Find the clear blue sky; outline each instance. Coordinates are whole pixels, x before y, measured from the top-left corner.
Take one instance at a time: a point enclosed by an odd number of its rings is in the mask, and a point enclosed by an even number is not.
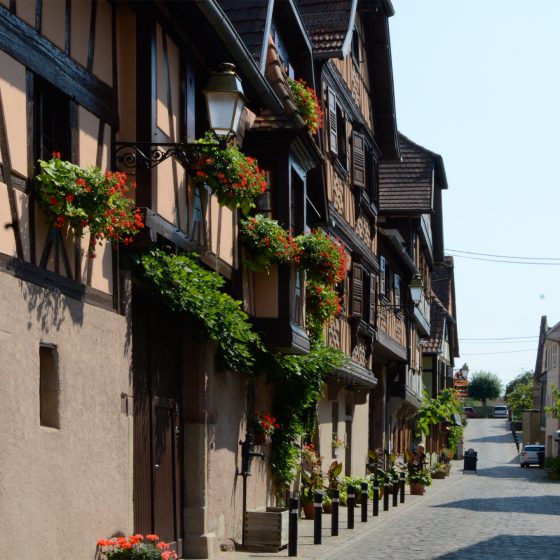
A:
[[[443,156],[450,190],[444,192],[444,237],[447,254],[453,250],[523,257],[560,258],[560,196],[558,187],[560,163],[558,140],[560,136],[560,31],[560,0],[546,0],[536,3],[517,0],[495,0],[479,3],[463,0],[392,0],[396,13],[390,21],[398,129],[414,141]],[[560,320],[560,266],[528,265],[488,262],[455,257],[456,294],[461,357],[456,360],[458,368],[466,361],[471,372],[482,370],[494,372],[506,383],[525,369],[534,369],[540,316],[546,315],[551,326]],[[464,339],[527,337],[536,337],[510,341],[469,341]]]

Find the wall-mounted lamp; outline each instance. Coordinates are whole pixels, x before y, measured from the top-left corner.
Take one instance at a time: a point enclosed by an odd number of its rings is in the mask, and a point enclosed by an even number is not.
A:
[[[394,312],[402,312],[406,314],[412,315],[420,303],[421,302],[424,288],[424,284],[420,274],[415,274],[409,283],[409,290],[411,303],[397,305],[394,303],[378,303],[377,308],[379,314],[385,317],[391,308]]]
[[[216,138],[216,144],[211,144],[224,149],[228,143],[237,133],[241,117],[246,101],[240,79],[236,72],[234,64],[224,63],[219,66],[219,71],[213,72],[206,88],[203,92],[205,96],[210,126]],[[199,160],[204,143],[191,143],[183,142],[177,143],[145,142],[115,142],[116,149],[115,156],[117,166],[125,168],[133,173],[137,166],[141,166],[147,169],[153,168],[169,158],[175,159],[188,171],[192,170],[193,165]]]

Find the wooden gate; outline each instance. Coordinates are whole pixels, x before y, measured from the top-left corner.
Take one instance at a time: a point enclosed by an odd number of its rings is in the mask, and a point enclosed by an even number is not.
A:
[[[181,323],[177,316],[135,287],[133,291],[132,315],[135,419],[134,428],[134,519],[135,531],[144,534],[154,533],[167,542],[171,543],[173,549],[182,555],[182,452],[180,424],[182,359],[181,354]]]

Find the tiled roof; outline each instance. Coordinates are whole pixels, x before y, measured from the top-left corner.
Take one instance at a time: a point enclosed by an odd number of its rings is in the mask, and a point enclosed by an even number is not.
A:
[[[237,32],[252,55],[257,65],[261,67],[261,61],[267,15],[270,0],[216,0],[226,14]]]
[[[294,119],[284,114],[280,115],[273,114],[269,111],[264,111],[256,117],[252,126],[251,125],[251,130],[267,131],[290,130],[296,130],[302,127],[296,126]]]
[[[442,303],[432,291],[432,301],[430,307],[430,337],[427,344],[424,346],[423,353],[429,353],[427,354],[438,353],[441,351],[445,332],[445,320],[447,315],[447,311]]]
[[[413,142],[399,132],[399,139],[401,158],[401,162],[391,163],[382,162],[379,168],[379,206],[380,212],[395,211],[416,211],[429,214],[433,209],[434,194],[433,190],[435,178],[436,160],[442,160],[440,156]]]
[[[448,309],[450,305],[451,289],[451,275],[453,272],[453,268],[444,264],[434,266],[431,272],[432,289],[435,293],[441,303]]]
[[[352,29],[353,21],[350,21],[355,11],[356,0],[297,0],[297,5],[305,26],[311,38],[315,53],[340,52],[348,35]]]

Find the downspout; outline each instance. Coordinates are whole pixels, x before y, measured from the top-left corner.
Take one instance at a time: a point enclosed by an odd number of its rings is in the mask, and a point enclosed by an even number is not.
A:
[[[195,0],[198,8],[210,23],[231,54],[235,64],[239,69],[241,74],[250,81],[252,86],[268,108],[277,114],[283,114],[283,105],[268,82],[258,68],[252,56],[233,26],[227,16],[215,0]]]

